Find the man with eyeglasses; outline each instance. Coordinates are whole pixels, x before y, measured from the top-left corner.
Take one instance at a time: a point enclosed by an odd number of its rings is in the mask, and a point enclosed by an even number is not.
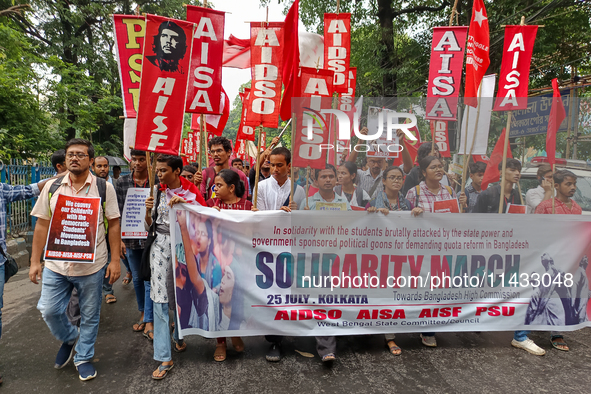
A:
[[[230,166],[229,160],[232,152],[232,146],[229,139],[219,136],[211,139],[208,143],[208,148],[210,152],[210,155],[214,162],[214,166],[203,169],[202,176],[203,179],[201,183],[200,190],[203,197],[206,201],[215,195],[214,184],[215,176],[223,169],[230,169],[236,172],[246,187],[248,184],[248,180],[246,176],[242,171]]]
[[[55,369],[61,369],[68,364],[76,350],[74,361],[81,380],[85,381],[95,378],[97,373],[91,362],[94,357],[94,346],[98,332],[102,299],[102,286],[104,277],[109,277],[111,285],[120,277],[119,253],[113,253],[109,264],[108,259],[106,232],[104,220],[108,221],[110,249],[114,251],[120,251],[120,235],[119,212],[115,190],[112,185],[90,173],[90,167],[94,159],[94,147],[89,141],[82,139],[71,139],[66,146],[66,163],[69,173],[62,178],[58,188],[49,196],[54,180],[42,192],[30,215],[38,217],[34,232],[29,278],[37,285],[43,272],[41,296],[37,307],[51,332],[62,344],[55,361]],[[63,261],[46,261],[42,269],[41,260],[46,241],[52,215],[59,195],[74,197],[100,197],[99,182],[105,193],[98,215],[98,228],[94,263],[82,263]],[[78,291],[81,315],[80,332],[67,319],[66,308],[74,288]]]

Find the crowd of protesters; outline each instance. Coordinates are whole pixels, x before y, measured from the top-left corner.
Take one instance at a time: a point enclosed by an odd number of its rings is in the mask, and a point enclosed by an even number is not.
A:
[[[160,154],[155,162],[156,176],[153,196],[146,200],[145,226],[156,236],[149,247],[150,279],[142,272],[142,255],[146,246],[146,239],[121,239],[120,222],[129,188],[150,188],[147,152],[131,150],[131,174],[110,176],[108,158],[95,155],[92,143],[82,139],[74,139],[51,157],[57,174],[51,179],[27,186],[0,185],[0,309],[2,304],[6,255],[6,203],[39,197],[31,213],[36,218],[29,274],[30,281],[41,284],[41,295],[37,306],[52,335],[61,343],[54,364],[56,369],[63,368],[73,359],[81,380],[96,378],[97,372],[92,363],[102,303],[111,304],[118,301],[111,285],[120,278],[122,261],[127,271],[122,284],[134,283],[138,314],[129,324],[132,330],[142,334],[153,343],[154,359],[160,364],[152,374],[152,379],[163,379],[173,367],[172,352],[184,352],[188,345],[177,335],[180,327],[175,311],[178,306],[180,319],[191,319],[191,305],[175,305],[175,292],[195,289],[195,297],[222,305],[225,299],[211,291],[234,283],[240,276],[237,267],[224,257],[225,243],[214,240],[215,224],[205,222],[181,232],[198,234],[198,242],[183,239],[186,264],[174,277],[170,236],[169,208],[178,203],[203,205],[219,210],[285,210],[314,210],[320,203],[334,203],[346,210],[365,210],[370,214],[387,214],[391,211],[410,211],[416,218],[424,212],[432,212],[435,201],[457,199],[461,211],[472,213],[497,213],[502,197],[505,211],[508,204],[522,204],[522,197],[515,185],[519,182],[522,165],[517,159],[506,159],[504,185],[494,185],[483,191],[480,186],[487,164],[480,162],[469,163],[471,184],[461,193],[455,175],[446,173],[439,151],[429,141],[418,148],[416,166],[405,149],[402,154],[403,167],[392,166],[384,157],[368,157],[359,169],[356,163],[357,154],[352,154],[336,168],[328,163],[324,169],[314,169],[306,180],[296,168],[292,195],[291,154],[287,148],[277,147],[278,138],[261,155],[259,173],[240,159],[230,160],[232,153],[230,141],[223,137],[214,137],[207,145],[214,164],[202,170],[196,165],[184,165],[180,157]],[[42,256],[58,195],[101,198],[95,264],[49,261],[43,262]],[[577,175],[567,170],[553,171],[547,164],[538,169],[539,186],[526,192],[525,199],[529,214],[582,214],[581,208],[572,198],[576,190]],[[324,363],[336,360],[336,337],[316,337],[317,350]],[[542,356],[545,351],[528,338],[526,331],[516,331],[511,345]],[[268,361],[277,362],[282,358],[282,336],[266,336],[270,346],[266,356]],[[226,360],[226,338],[218,338],[213,360]],[[551,332],[551,342],[555,348],[565,351],[569,349],[561,333]],[[232,318],[226,321],[196,321],[194,326],[232,327]],[[385,336],[387,348],[394,355],[401,355],[393,333]],[[424,346],[437,347],[434,332],[420,334]],[[230,339],[236,352],[244,351],[243,339],[235,337]],[[179,220],[182,226],[187,226],[186,220]],[[404,136],[399,133],[403,147]],[[254,200],[255,183],[258,189]]]

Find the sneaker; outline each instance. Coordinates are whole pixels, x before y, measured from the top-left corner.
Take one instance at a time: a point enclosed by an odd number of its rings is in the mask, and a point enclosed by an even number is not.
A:
[[[85,363],[78,365],[77,368],[79,375],[80,380],[85,381],[91,380],[97,376],[97,372],[91,362],[85,362]]]
[[[266,360],[270,362],[276,362],[280,361],[281,357],[280,346],[279,344],[273,343],[270,348],[266,355]]]
[[[512,340],[511,345],[517,348],[523,349],[530,353],[534,355],[542,356],[546,354],[545,350],[536,345],[533,340],[532,340],[528,338],[529,339],[527,339],[523,341],[518,341],[514,339]]]
[[[437,342],[435,336],[429,336],[421,334],[420,335],[420,336],[422,340],[422,344],[428,347],[437,347]]]
[[[74,354],[75,342],[72,344],[68,344],[64,342],[61,346],[57,354],[54,367],[56,369],[61,369],[69,363],[72,359]]]

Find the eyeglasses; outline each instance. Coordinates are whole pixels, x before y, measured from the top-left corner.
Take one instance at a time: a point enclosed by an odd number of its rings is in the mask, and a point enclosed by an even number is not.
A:
[[[66,156],[68,159],[72,159],[72,158],[76,157],[79,159],[83,159],[89,156],[88,154],[78,153],[67,153]]]
[[[388,176],[387,179],[389,181],[397,182],[401,182],[403,181],[403,177],[399,176]]]

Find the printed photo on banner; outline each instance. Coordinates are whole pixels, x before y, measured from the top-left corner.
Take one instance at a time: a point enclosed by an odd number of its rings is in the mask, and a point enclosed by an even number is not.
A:
[[[72,197],[59,194],[57,198],[56,206],[51,218],[44,258],[45,260],[66,261],[81,263],[94,263],[95,255],[100,208],[100,197]]]

